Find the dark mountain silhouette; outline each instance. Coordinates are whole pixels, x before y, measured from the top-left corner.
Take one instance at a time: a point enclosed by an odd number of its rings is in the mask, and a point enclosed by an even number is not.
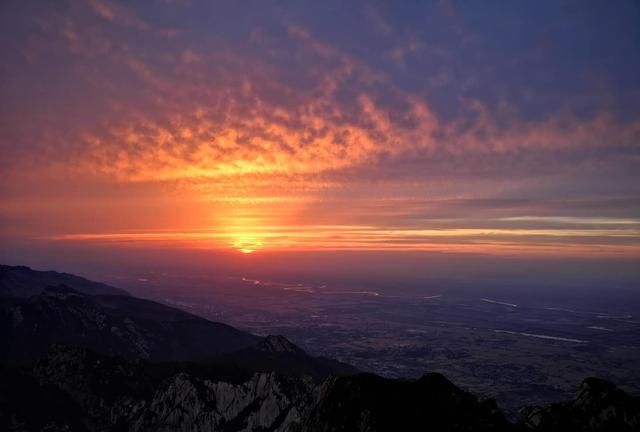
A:
[[[18,370],[11,369],[0,371],[0,431],[60,431],[64,430],[73,431],[84,431],[88,429],[83,425],[87,423],[87,416],[68,394],[56,386],[48,384],[40,384],[33,376]]]
[[[591,432],[603,432],[612,431],[625,432],[640,431],[640,398],[630,396],[609,382],[596,378],[587,378],[581,384],[573,400],[539,407],[529,407],[523,411],[520,423],[529,429],[542,432],[568,431]]]
[[[172,431],[191,430],[311,432],[323,431],[492,431],[537,432],[568,431],[593,432],[638,430],[640,411],[637,400],[608,382],[593,378],[584,380],[574,400],[541,407],[526,408],[520,421],[514,425],[508,422],[492,400],[480,400],[455,386],[440,374],[427,374],[417,380],[394,380],[368,374],[327,378],[323,385],[316,385],[312,379],[273,372],[255,372],[226,363],[154,363],[142,360],[132,361],[96,353],[86,349],[57,347],[31,368],[8,368],[0,373],[0,430],[39,431],[44,430],[91,431],[111,430],[134,431]]]
[[[365,431],[407,431],[418,430],[441,431],[505,431],[513,429],[498,409],[493,400],[478,401],[474,396],[458,388],[441,375],[436,373],[430,373],[417,380],[392,380],[369,374],[331,378],[322,387],[318,401],[303,425],[302,430],[312,432]]]
[[[126,295],[87,294],[65,285],[48,286],[32,296],[0,296],[0,362],[8,364],[24,364],[32,362],[46,354],[52,346],[59,345],[88,348],[101,353],[120,356],[129,359],[143,359],[156,362],[179,361],[202,362],[213,361],[231,363],[253,371],[286,371],[289,375],[308,376],[320,381],[331,374],[355,373],[355,368],[333,360],[312,357],[283,337],[273,336],[262,338],[221,323],[213,322],[172,307]],[[54,282],[60,279],[60,273],[35,271],[3,266],[21,275],[21,287],[28,285],[29,277],[37,287],[44,283],[49,275]],[[77,278],[88,286],[101,284]],[[64,275],[65,279],[75,281],[76,276]],[[24,292],[36,291],[23,287]],[[116,292],[121,290],[108,287]]]
[[[88,294],[129,295],[126,291],[102,283],[91,281],[81,277],[66,273],[61,273],[53,271],[37,271],[25,266],[14,266],[0,265],[0,296],[27,297],[38,294],[44,291],[47,287],[60,285],[64,285],[80,292]]]
[[[195,364],[153,363],[139,360],[131,361],[82,349],[55,348],[32,368],[24,372],[16,369],[5,370],[0,376],[0,430],[51,431],[159,431],[193,431],[288,430],[291,425],[299,423],[313,402],[314,385],[312,380],[292,377],[271,372],[255,373],[228,365],[214,363],[207,365]]]
[[[596,378],[588,378],[584,380],[573,400],[541,406],[523,408],[520,419],[514,424],[507,422],[493,400],[479,400],[455,386],[440,374],[430,373],[417,380],[392,380],[369,374],[328,378],[322,386],[316,403],[299,429],[308,432],[371,431],[479,431],[552,432],[631,432],[640,430],[640,399],[629,395],[609,382]]]

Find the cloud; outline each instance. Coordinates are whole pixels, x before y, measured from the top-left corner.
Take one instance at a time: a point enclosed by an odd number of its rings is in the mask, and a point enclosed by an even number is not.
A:
[[[533,31],[524,36],[505,21],[498,23],[514,36],[497,38],[478,11],[446,2],[433,5],[340,8],[335,17],[325,10],[262,5],[251,8],[235,3],[163,2],[149,5],[93,0],[67,3],[66,7],[9,5],[18,18],[2,27],[3,79],[12,84],[1,87],[0,145],[4,195],[16,196],[25,191],[41,196],[42,185],[68,183],[56,190],[69,195],[74,182],[133,187],[152,183],[154,195],[167,187],[228,213],[219,218],[264,216],[270,222],[295,218],[314,226],[321,222],[399,230],[428,224],[445,229],[522,229],[580,217],[583,222],[603,217],[631,219],[636,207],[606,206],[612,200],[638,197],[637,176],[640,136],[640,119],[633,109],[631,79],[619,67],[587,69],[589,59],[574,53],[575,66],[546,44],[546,36]],[[600,53],[613,41],[598,46],[579,24],[574,36]],[[563,46],[572,42],[562,29],[551,25],[549,31]],[[413,234],[399,233],[398,244],[410,243]],[[571,16],[581,23],[590,23],[598,17]],[[510,233],[508,238],[532,241],[531,232],[521,237]],[[640,71],[632,58],[622,65]],[[624,61],[617,47],[611,58]]]
[[[391,77],[335,46],[319,40],[300,25],[286,25],[289,46],[269,46],[280,63],[273,63],[235,49],[225,41],[211,40],[200,50],[190,46],[187,40],[175,40],[169,51],[162,46],[149,50],[148,46],[125,45],[107,34],[115,15],[106,4],[93,2],[92,6],[110,22],[99,24],[107,28],[98,31],[91,25],[81,39],[77,34],[81,29],[66,16],[63,31],[78,64],[89,73],[82,80],[102,97],[95,112],[99,118],[87,125],[80,123],[57,136],[54,129],[45,157],[52,165],[83,173],[109,177],[122,181],[159,181],[255,174],[315,174],[383,162],[391,166],[404,158],[420,158],[426,171],[441,169],[436,164],[445,157],[452,158],[456,169],[473,168],[473,160],[487,154],[578,151],[629,146],[640,137],[640,122],[621,124],[607,111],[585,121],[563,111],[540,122],[519,118],[516,110],[505,103],[498,116],[479,100],[467,99],[462,118],[446,122],[434,112],[428,99],[404,90],[395,84]],[[114,68],[103,71],[90,66],[97,61]],[[162,37],[154,34],[144,36],[157,43]],[[96,86],[103,86],[110,94],[100,93]],[[146,26],[134,28],[146,34]]]
[[[114,13],[112,9],[108,3],[98,0],[90,0],[89,3],[94,10],[101,16],[106,19],[110,21],[114,20]]]

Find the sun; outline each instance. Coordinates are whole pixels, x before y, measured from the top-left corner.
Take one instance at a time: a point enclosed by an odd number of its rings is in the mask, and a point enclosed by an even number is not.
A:
[[[233,247],[245,254],[250,254],[254,252],[262,247],[262,241],[254,236],[246,235],[242,235],[237,238],[233,243]]]

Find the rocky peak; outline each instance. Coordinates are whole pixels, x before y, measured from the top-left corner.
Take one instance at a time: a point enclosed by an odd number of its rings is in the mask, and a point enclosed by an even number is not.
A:
[[[524,409],[520,423],[527,429],[540,432],[553,431],[602,432],[611,431],[628,432],[640,430],[640,400],[629,395],[609,382],[596,378],[587,378],[580,385],[574,399],[566,402],[550,404],[545,406],[537,406]]]
[[[581,407],[587,409],[590,407],[601,405],[606,405],[620,401],[625,399],[625,393],[613,384],[598,378],[591,377],[585,379],[579,387],[573,403],[575,407]]]
[[[182,372],[174,376],[159,387],[152,399],[135,421],[131,429],[135,431],[168,430],[208,431],[217,430],[250,431],[260,430],[285,431],[299,422],[310,405],[312,390],[310,384],[303,381],[284,378],[272,373],[258,373],[242,384],[236,384],[199,378]]]

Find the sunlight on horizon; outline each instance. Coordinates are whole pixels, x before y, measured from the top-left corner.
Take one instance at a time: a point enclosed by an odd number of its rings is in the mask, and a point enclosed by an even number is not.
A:
[[[241,235],[233,242],[233,247],[245,254],[250,254],[255,252],[260,249],[263,245],[262,241],[255,236],[249,235]]]

